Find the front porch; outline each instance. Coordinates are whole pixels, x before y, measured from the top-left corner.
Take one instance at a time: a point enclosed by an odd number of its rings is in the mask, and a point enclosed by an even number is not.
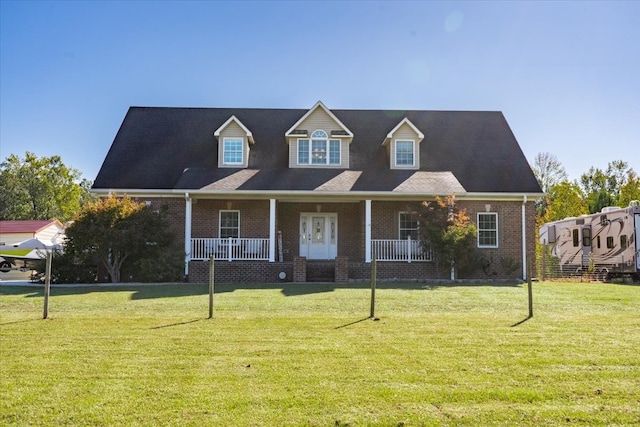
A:
[[[421,242],[406,233],[398,233],[398,213],[407,209],[407,202],[397,203],[381,202],[372,204],[370,200],[316,203],[268,200],[227,201],[208,199],[188,200],[185,221],[185,250],[186,256],[185,275],[192,281],[201,281],[208,272],[203,266],[212,257],[216,262],[216,276],[225,281],[330,281],[369,280],[372,259],[390,265],[380,271],[388,278],[402,277],[408,278],[425,277],[417,271],[428,270],[428,267],[414,267],[410,276],[403,274],[408,264],[433,264],[431,250],[425,251]],[[303,259],[305,269],[296,269]],[[218,230],[218,236],[211,236],[211,230]],[[404,267],[391,267],[393,263]],[[402,234],[403,239],[395,238]],[[319,271],[319,265],[325,266]]]

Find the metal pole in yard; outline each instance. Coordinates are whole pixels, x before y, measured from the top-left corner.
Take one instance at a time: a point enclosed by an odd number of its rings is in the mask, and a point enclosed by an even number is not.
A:
[[[211,256],[209,260],[209,318],[210,320],[213,316],[214,291],[214,256]]]
[[[375,318],[375,297],[377,268],[377,264],[376,255],[374,255],[372,260],[371,267],[371,295],[370,314],[370,318]]]
[[[531,261],[529,261],[528,266],[528,280],[527,278],[528,284],[528,296],[529,314],[529,318],[533,318],[533,308],[532,289],[531,268]]]
[[[543,240],[542,251],[542,272],[541,270],[542,281],[546,281],[546,251],[547,253],[546,239]]]
[[[45,279],[44,296],[44,302],[43,319],[48,319],[49,303],[50,289],[51,275],[52,253],[51,251],[48,251],[46,255]]]

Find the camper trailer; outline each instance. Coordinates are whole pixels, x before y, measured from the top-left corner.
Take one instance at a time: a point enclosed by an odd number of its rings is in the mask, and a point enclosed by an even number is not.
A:
[[[605,207],[598,213],[568,218],[544,224],[540,229],[539,236],[541,244],[550,246],[551,254],[559,263],[560,270],[564,274],[580,274],[588,272],[606,280],[627,275],[632,277],[634,281],[640,281],[640,203],[633,201],[627,208],[613,207]]]

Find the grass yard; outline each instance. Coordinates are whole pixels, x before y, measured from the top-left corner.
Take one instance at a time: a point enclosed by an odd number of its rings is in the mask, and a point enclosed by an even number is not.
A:
[[[208,319],[207,285],[178,285],[52,288],[48,320],[42,320],[43,288],[0,286],[0,425],[183,426],[455,426],[499,425],[510,426],[640,426],[640,285],[592,283],[534,283],[534,317],[528,320],[527,286],[382,284],[376,289],[376,321],[369,319],[369,285],[281,284],[270,286],[216,286],[214,319]]]

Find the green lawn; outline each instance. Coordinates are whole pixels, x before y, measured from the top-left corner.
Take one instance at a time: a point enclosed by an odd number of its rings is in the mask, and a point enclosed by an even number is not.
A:
[[[0,286],[0,425],[53,425],[296,426],[406,426],[457,425],[588,426],[640,425],[640,285],[589,283],[534,283],[534,318],[528,319],[527,286],[392,284],[377,284],[376,321],[368,319],[370,295],[367,285],[282,284],[267,286],[216,286],[214,319],[208,319],[207,285],[52,288],[48,320],[42,320],[43,288]]]

